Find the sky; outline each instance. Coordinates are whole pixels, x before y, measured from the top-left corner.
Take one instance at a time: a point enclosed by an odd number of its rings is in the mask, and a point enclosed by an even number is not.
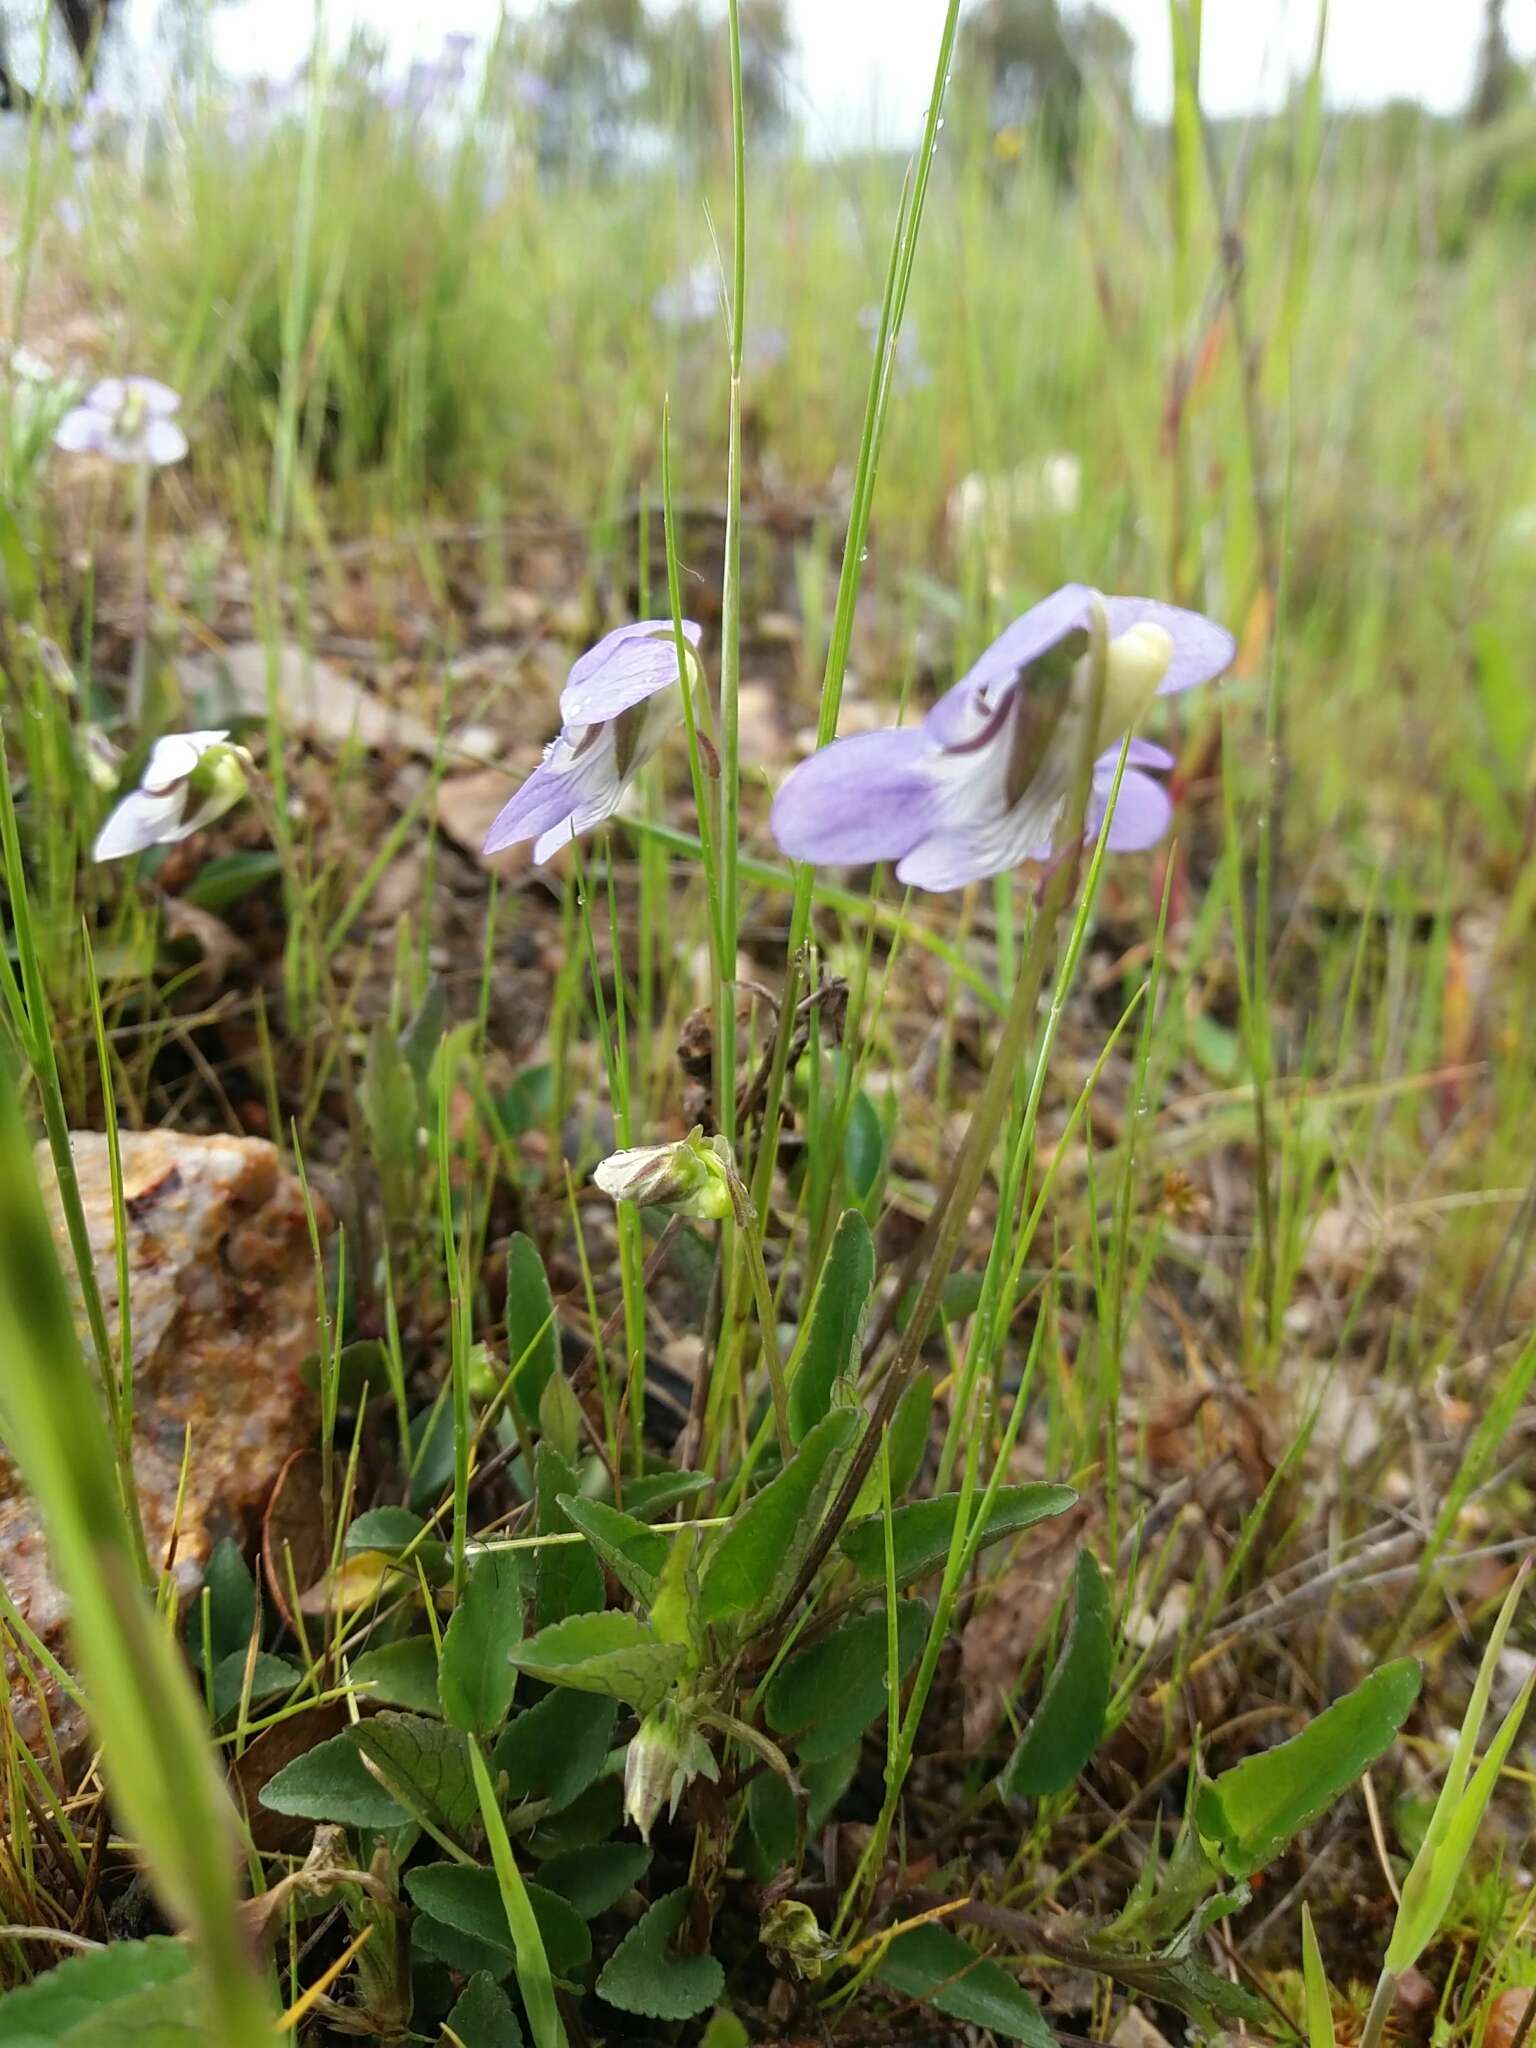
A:
[[[945,0],[789,0],[800,52],[795,96],[813,144],[871,137],[898,143],[916,136],[926,104]],[[1405,96],[1446,112],[1465,104],[1470,89],[1483,16],[1482,0],[1330,0],[1325,76],[1333,104],[1369,105]],[[1202,99],[1214,115],[1239,113],[1283,99],[1289,78],[1307,65],[1315,29],[1317,0],[1205,0]],[[214,12],[218,60],[236,73],[280,75],[298,65],[315,19],[313,0],[226,0]],[[443,32],[458,29],[487,34],[497,19],[499,0],[363,0],[325,0],[332,36],[361,18],[383,33],[400,64],[433,51]],[[1152,117],[1166,116],[1171,98],[1166,0],[1106,0],[1132,33],[1137,47],[1136,92],[1141,107]],[[1517,54],[1536,58],[1536,0],[1507,0],[1507,28]],[[151,13],[156,0],[128,0],[134,18]],[[529,12],[534,0],[509,0],[514,13]]]

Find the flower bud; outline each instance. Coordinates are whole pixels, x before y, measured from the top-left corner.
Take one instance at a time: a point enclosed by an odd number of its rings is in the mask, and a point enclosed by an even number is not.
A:
[[[222,741],[204,751],[187,777],[188,806],[194,811],[199,828],[211,823],[234,807],[246,794],[249,786],[248,773],[251,757],[245,747]]]
[[[697,1775],[718,1780],[718,1766],[708,1743],[694,1726],[684,1706],[669,1698],[647,1714],[625,1754],[624,1811],[646,1841],[664,1806],[673,1817],[685,1788]]]
[[[1106,746],[1137,724],[1151,704],[1166,673],[1173,654],[1172,636],[1160,625],[1143,621],[1110,642],[1107,652],[1107,668],[1101,717],[1099,745]]]
[[[669,1213],[702,1220],[719,1220],[732,1213],[732,1163],[728,1144],[718,1136],[706,1139],[698,1126],[684,1140],[669,1144],[622,1150],[601,1161],[592,1174],[595,1184],[612,1199],[661,1209]]]
[[[797,1900],[784,1898],[769,1907],[760,1919],[759,1940],[780,1972],[807,1981],[816,1981],[839,1952],[839,1945],[824,1933],[811,1907]]]

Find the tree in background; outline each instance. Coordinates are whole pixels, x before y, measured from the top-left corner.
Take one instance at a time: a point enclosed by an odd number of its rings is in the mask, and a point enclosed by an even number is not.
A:
[[[576,157],[599,169],[615,169],[636,146],[658,136],[687,145],[717,143],[729,130],[728,32],[721,0],[684,0],[674,8],[653,11],[644,0],[558,0],[528,25],[508,25],[497,47],[495,93],[537,115],[539,157],[550,166],[564,166]],[[786,119],[785,78],[793,47],[787,0],[741,0],[741,24],[744,103],[748,124],[762,134],[779,131]]]
[[[101,44],[109,24],[112,0],[53,0],[53,13],[63,30],[78,67],[78,92],[82,97],[89,89]],[[23,110],[31,103],[31,96],[18,80],[8,55],[5,10],[0,6],[0,111]],[[55,95],[66,102],[71,95],[65,90]]]
[[[1058,0],[985,0],[961,20],[958,45],[960,86],[987,107],[993,134],[1034,131],[1043,157],[1064,183],[1070,179],[1077,149],[1084,93],[1090,89],[1128,102],[1135,43],[1117,16],[1092,2],[1064,13]]]
[[[1488,126],[1496,122],[1517,98],[1523,97],[1526,84],[1525,75],[1512,54],[1505,25],[1505,0],[1486,0],[1484,27],[1469,115],[1473,125]]]
[[[681,6],[654,24],[651,79],[652,119],[682,137],[726,134],[730,105],[728,24],[719,8],[697,0],[682,0]],[[743,0],[740,9],[743,103],[746,124],[763,137],[781,131],[787,119],[785,84],[794,46],[786,0]]]

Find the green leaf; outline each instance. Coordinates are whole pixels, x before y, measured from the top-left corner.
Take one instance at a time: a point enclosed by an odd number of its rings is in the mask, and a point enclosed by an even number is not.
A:
[[[448,2015],[446,2027],[464,2048],[523,2048],[524,2036],[510,2000],[490,1973],[482,1972],[472,1976],[464,1991]]]
[[[417,1159],[422,1110],[417,1081],[394,1033],[382,1017],[373,1027],[364,1058],[359,1097],[376,1161],[381,1167],[398,1172],[411,1168]]]
[[[430,1635],[414,1636],[367,1651],[353,1661],[350,1668],[353,1684],[374,1701],[432,1715],[441,1713],[437,1648]]]
[[[412,1947],[417,1956],[442,1963],[462,1976],[487,1975],[498,1982],[510,1976],[515,1966],[515,1959],[510,1947],[499,1947],[475,1938],[423,1911],[417,1910],[411,1925]]]
[[[354,1729],[349,1729],[307,1751],[282,1768],[259,1792],[260,1803],[271,1812],[363,1828],[386,1829],[403,1825],[411,1817],[368,1770],[357,1747]]]
[[[569,1900],[584,1919],[591,1920],[612,1907],[622,1895],[640,1881],[652,1861],[652,1851],[642,1842],[605,1842],[568,1850],[545,1861],[539,1868],[540,1883]]]
[[[602,1569],[586,1544],[549,1545],[536,1552],[534,1612],[541,1627],[578,1615],[602,1609],[605,1598]],[[541,1441],[535,1454],[535,1530],[538,1535],[574,1533],[574,1526],[560,1503],[561,1496],[577,1493],[576,1472],[551,1442]]]
[[[920,1999],[950,2017],[987,2030],[1000,2037],[1030,2044],[1030,2048],[1056,2048],[1055,2038],[1034,2001],[998,1963],[980,1956],[953,1932],[935,1922],[897,1936],[886,1949],[874,1972],[879,1982],[907,1997]]]
[[[0,497],[0,599],[14,620],[24,622],[30,619],[37,606],[38,584],[35,567],[24,535],[11,503]]]
[[[884,1604],[791,1656],[773,1677],[765,1697],[766,1718],[775,1731],[795,1738],[796,1751],[803,1762],[822,1761],[847,1749],[888,1707],[888,1623]],[[925,1641],[931,1617],[922,1602],[906,1601],[897,1604],[897,1630],[902,1677],[911,1670]]]
[[[408,1872],[404,1881],[413,1901],[435,1920],[514,1958],[515,1950],[495,1870],[451,1862],[437,1862]],[[536,1883],[525,1886],[553,1972],[569,1978],[591,1958],[591,1941],[585,1922],[570,1901]]]
[[[578,1400],[565,1374],[557,1369],[546,1382],[538,1402],[538,1427],[542,1439],[552,1445],[569,1464],[574,1464],[580,1446],[582,1425],[582,1414]]]
[[[861,1208],[868,1210],[879,1180],[885,1145],[884,1133],[878,1112],[867,1094],[860,1089],[852,1099],[844,1143],[844,1167],[850,1193]]]
[[[441,979],[435,976],[428,983],[416,1013],[399,1037],[399,1048],[420,1089],[425,1090],[432,1069],[433,1061],[446,1029],[448,1012],[446,987]]]
[[[444,1715],[453,1725],[472,1733],[490,1734],[499,1728],[510,1710],[516,1676],[508,1654],[521,1637],[523,1624],[523,1588],[520,1564],[515,1552],[494,1551],[483,1554],[475,1563],[444,1634],[438,1690]]]
[[[814,1426],[791,1462],[735,1515],[708,1551],[701,1582],[701,1614],[709,1622],[766,1608],[787,1590],[815,1534],[828,1495],[835,1484],[843,1455],[855,1438],[862,1418],[856,1410],[839,1408]]]
[[[547,1801],[552,1812],[558,1812],[582,1794],[601,1773],[610,1748],[618,1708],[612,1697],[560,1688],[514,1718],[501,1737],[492,1755],[492,1771],[507,1776],[507,1798],[515,1802],[535,1796]]]
[[[1110,1696],[1113,1660],[1109,1592],[1101,1570],[1090,1551],[1082,1549],[1076,1561],[1073,1618],[1061,1655],[1044,1689],[1038,1707],[1002,1777],[1002,1788],[1009,1798],[1041,1797],[1065,1789],[1086,1765],[1100,1741]]]
[[[1387,1972],[1398,1977],[1414,1964],[1444,1921],[1452,1903],[1456,1884],[1536,1687],[1536,1672],[1526,1681],[1442,1829],[1434,1824],[1402,1887],[1402,1902],[1383,1966]],[[1518,1592],[1523,1580],[1517,1579],[1511,1595]]]
[[[181,893],[184,899],[209,912],[221,912],[278,877],[282,870],[281,858],[274,851],[263,849],[220,855],[208,860]]]
[[[713,2015],[699,2043],[699,2048],[750,2048],[750,2037],[744,2024],[736,2014],[722,2008]]]
[[[957,1492],[894,1508],[892,1518],[892,1535],[897,1585],[909,1584],[940,1568],[947,1561],[961,1497]],[[1070,1487],[1045,1483],[1000,1487],[980,1534],[981,1548],[1071,1509],[1078,1497]],[[885,1577],[885,1537],[880,1515],[850,1526],[841,1537],[841,1547],[863,1576],[875,1581]]]
[[[626,1480],[624,1491],[626,1511],[642,1520],[654,1520],[679,1503],[709,1489],[715,1482],[708,1473],[665,1471]]]
[[[338,1406],[347,1410],[355,1410],[377,1395],[388,1392],[391,1387],[391,1369],[388,1351],[382,1342],[374,1339],[363,1339],[343,1346],[337,1356],[335,1378]],[[300,1376],[311,1391],[319,1391],[326,1375],[320,1354],[314,1352],[300,1365]]]
[[[496,1101],[506,1136],[515,1140],[527,1134],[548,1116],[554,1099],[554,1069],[550,1063],[542,1063],[524,1069]]]
[[[75,2048],[92,2039],[104,2048],[117,2039],[126,2047],[145,2036],[141,2028],[130,2031],[132,2007],[146,2011],[141,2001],[174,1995],[189,2030],[183,2037],[191,2048],[206,2038],[186,2011],[190,1988],[186,1981],[192,1968],[191,1956],[183,1941],[160,1935],[140,1941],[120,1941],[93,1952],[65,1959],[35,1982],[0,1996],[0,2043],[6,2048],[49,2048],[56,2043]],[[161,2004],[167,2018],[174,2008]]]
[[[367,1510],[352,1521],[345,1534],[344,1547],[347,1556],[374,1549],[394,1556],[410,1548],[426,1527],[424,1518],[406,1507],[386,1505]]]
[[[1323,1812],[1391,1744],[1418,1695],[1422,1674],[1416,1659],[1402,1658],[1375,1671],[1358,1688],[1332,1704],[1290,1740],[1247,1759],[1199,1788],[1196,1823],[1210,1856],[1228,1876],[1243,1879],[1268,1864],[1292,1836]]]
[[[241,1649],[224,1658],[214,1669],[212,1711],[218,1721],[236,1709],[246,1694],[247,1649]],[[251,1664],[249,1699],[252,1703],[294,1689],[302,1674],[287,1660],[259,1651]]]
[[[893,1504],[899,1504],[919,1474],[927,1447],[932,1414],[933,1380],[931,1373],[922,1370],[916,1374],[900,1398],[885,1438],[890,1474],[890,1497]],[[866,1476],[853,1509],[854,1522],[883,1511],[885,1492],[878,1457]]]
[[[466,1826],[476,1811],[477,1802],[468,1764],[467,1745],[462,1733],[433,1718],[392,1711],[373,1716],[346,1732],[363,1754],[409,1801],[456,1835]]]
[[[1306,2030],[1309,2048],[1336,2048],[1336,2032],[1333,2019],[1329,1987],[1309,1907],[1304,1901],[1301,1908],[1301,1919]]]
[[[648,1527],[645,1523],[605,1502],[586,1500],[572,1494],[562,1494],[558,1503],[572,1524],[585,1535],[599,1557],[632,1596],[648,1608],[655,1601],[658,1577],[665,1568],[669,1552],[669,1539]]]
[[[744,1857],[751,1874],[764,1883],[792,1864],[795,1854],[798,1835],[795,1797],[790,1788],[775,1771],[765,1771],[749,1782],[746,1797],[746,1811],[750,1840],[742,1847],[748,1852]]]
[[[226,1537],[217,1544],[210,1555],[204,1582],[208,1598],[207,1628],[212,1661],[216,1665],[233,1654],[246,1652],[256,1625],[257,1604],[254,1580],[239,1546]],[[187,1645],[192,1662],[201,1667],[204,1654],[204,1602],[200,1596],[191,1606],[187,1618]]]
[[[611,1611],[575,1615],[544,1629],[512,1651],[512,1662],[529,1674],[548,1683],[625,1700],[643,1715],[660,1702],[683,1667],[685,1652],[681,1646],[663,1642],[633,1614]]]
[[[689,1914],[690,1890],[685,1886],[657,1900],[625,1938],[598,1977],[597,1994],[618,2009],[656,2019],[681,2020],[691,2018],[716,2001],[724,1985],[724,1969],[711,1955],[680,1957],[671,1946]]]
[[[543,1262],[533,1241],[519,1231],[509,1241],[507,1255],[507,1299],[506,1312],[508,1367],[512,1378],[511,1398],[526,1429],[531,1431],[545,1387],[558,1366],[559,1349],[552,1294]]]
[[[859,1342],[874,1283],[876,1253],[867,1221],[857,1210],[849,1210],[841,1217],[819,1279],[810,1312],[807,1341],[789,1389],[790,1431],[797,1445],[830,1410],[835,1382],[857,1366]]]

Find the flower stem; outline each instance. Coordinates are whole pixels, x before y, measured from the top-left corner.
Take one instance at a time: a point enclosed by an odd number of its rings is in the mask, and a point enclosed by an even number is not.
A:
[[[1360,2048],[1378,2048],[1396,1995],[1399,1979],[1394,1973],[1383,1970],[1378,1980],[1361,2037]]]
[[[914,1372],[999,1131],[1005,1122],[1019,1064],[1033,1028],[1056,925],[1076,878],[1076,861],[1061,862],[1051,877],[1031,929],[1029,945],[985,1085],[976,1102],[951,1179],[949,1198],[934,1236],[933,1250],[917,1301],[887,1369],[871,1421],[857,1449],[841,1487],[772,1626],[781,1627],[805,1593],[853,1507],[889,1422]],[[1074,846],[1081,841],[1090,793],[1107,667],[1108,623],[1103,600],[1095,595],[1091,612],[1089,688],[1064,824],[1063,843]]]
[[[149,547],[149,508],[151,469],[147,460],[141,460],[135,468],[133,480],[133,569],[135,581],[135,605],[134,638],[127,695],[127,710],[130,725],[137,735],[144,716],[147,690],[149,613],[148,551]]]

